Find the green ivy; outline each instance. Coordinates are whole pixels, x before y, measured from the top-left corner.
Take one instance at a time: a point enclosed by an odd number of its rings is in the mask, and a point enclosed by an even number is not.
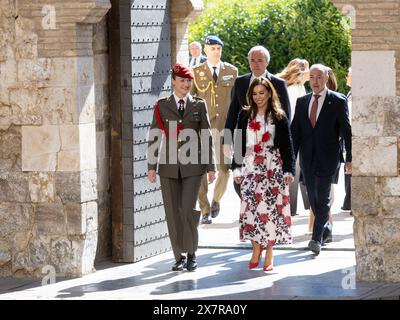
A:
[[[222,60],[232,63],[238,68],[240,74],[247,73],[249,69],[247,59],[247,54],[250,48],[256,45],[264,45],[271,52],[271,60],[268,68],[270,72],[276,73],[282,70],[292,58],[299,57],[307,59],[310,63],[322,63],[331,67],[337,76],[340,91],[344,93],[348,91],[345,80],[351,57],[351,37],[349,23],[329,0],[258,0],[256,6],[254,0],[223,0],[216,1],[208,0],[206,8],[201,16],[189,25],[189,41],[197,40],[204,44],[204,39],[207,35],[216,34],[225,42]]]

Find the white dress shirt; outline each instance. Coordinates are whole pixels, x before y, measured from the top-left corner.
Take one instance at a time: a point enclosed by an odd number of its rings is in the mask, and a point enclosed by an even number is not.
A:
[[[295,114],[295,110],[296,104],[298,98],[303,96],[306,95],[306,91],[304,85],[298,84],[293,84],[289,86],[288,85],[287,89],[290,102],[291,110],[291,122],[293,119]]]
[[[186,109],[187,101],[188,97],[189,99],[190,94],[187,95],[183,98],[178,98],[180,97],[176,96],[175,91],[173,94],[174,96],[177,108],[179,111],[179,100],[183,99],[184,101],[184,109]]]
[[[249,84],[249,88],[251,84],[254,79],[257,78],[253,73],[252,73]],[[261,76],[258,77],[262,77],[266,78],[267,72],[266,70]]]
[[[195,67],[200,64],[200,59],[201,57],[199,56],[197,57],[192,57],[190,65],[190,67],[193,67],[191,68]]]
[[[216,67],[216,73],[218,77],[219,75],[220,70],[221,66],[221,62],[219,62],[215,65],[211,64],[207,59],[207,64],[209,68],[212,75],[213,75],[214,71],[214,68],[212,67]]]
[[[318,102],[318,106],[316,120],[318,120],[319,115],[321,111],[324,101],[325,100],[328,89],[325,86],[325,89],[319,93],[317,94],[319,95],[320,95]],[[315,99],[314,95],[316,95],[316,93],[313,92],[312,98],[311,98],[309,106],[308,113],[309,119],[310,117],[312,105]]]

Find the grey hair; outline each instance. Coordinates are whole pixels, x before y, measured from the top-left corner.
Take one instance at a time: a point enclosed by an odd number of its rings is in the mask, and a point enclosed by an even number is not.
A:
[[[257,46],[252,47],[248,53],[248,60],[250,63],[250,57],[253,52],[261,52],[265,57],[267,64],[269,64],[270,60],[270,54],[268,50],[264,47],[259,45]]]
[[[190,48],[192,45],[196,45],[201,51],[202,47],[201,43],[197,41],[194,41],[190,43],[189,46]]]
[[[317,69],[323,72],[325,76],[329,76],[329,68],[326,66],[322,64],[315,64],[310,67],[310,73],[313,69]]]

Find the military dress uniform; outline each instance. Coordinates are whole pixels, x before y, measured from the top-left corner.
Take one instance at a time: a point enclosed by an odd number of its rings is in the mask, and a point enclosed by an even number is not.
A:
[[[200,98],[188,95],[185,99],[185,106],[183,116],[179,113],[177,104],[174,95],[157,100],[151,128],[156,130],[149,136],[148,151],[148,170],[157,170],[160,179],[162,195],[165,209],[168,230],[172,248],[176,261],[184,258],[183,253],[194,254],[198,246],[198,226],[201,212],[195,210],[198,192],[202,176],[210,171],[215,171],[215,166],[210,160],[213,156],[212,144],[202,140],[206,135],[200,135],[201,130],[211,130],[204,100]],[[183,151],[189,153],[194,150],[196,161],[185,164],[181,163],[179,154]],[[195,133],[195,138],[182,139],[180,134],[183,129],[192,129]],[[210,154],[210,159],[206,160],[200,158],[202,154]],[[208,139],[212,139],[210,131]]]
[[[207,62],[206,62],[193,69],[194,77],[192,85],[192,94],[206,100],[211,127],[211,129],[217,129],[222,135],[224,130],[231,97],[231,91],[238,74],[238,69],[231,64],[224,62],[220,62],[220,69],[216,83]],[[218,176],[215,185],[213,196],[213,201],[219,203],[226,190],[229,177],[229,159],[224,159],[222,144],[222,136],[214,137],[214,148],[216,153],[216,157],[215,161],[217,165]],[[208,187],[207,176],[203,176],[199,192],[199,203],[202,215],[210,213],[211,209],[210,203],[207,197]]]

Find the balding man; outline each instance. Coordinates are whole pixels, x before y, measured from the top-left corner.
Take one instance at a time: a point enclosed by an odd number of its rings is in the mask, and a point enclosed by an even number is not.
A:
[[[202,46],[199,42],[195,41],[194,41],[189,44],[190,53],[189,64],[190,69],[191,68],[193,68],[199,65],[207,60],[206,55],[205,57],[202,53]]]
[[[343,137],[346,149],[345,172],[351,174],[352,149],[351,140],[352,134],[348,111],[347,99],[342,95],[327,88],[328,76],[328,67],[317,63],[310,68],[310,85],[313,92],[302,97],[297,100],[294,118],[291,127],[295,156],[299,153],[300,165],[307,189],[310,204],[315,216],[312,238],[308,245],[309,249],[317,255],[320,253],[322,243],[332,237],[332,230],[329,220],[329,214],[331,203],[330,197],[332,180],[340,164],[341,149],[340,144],[340,137]]]

